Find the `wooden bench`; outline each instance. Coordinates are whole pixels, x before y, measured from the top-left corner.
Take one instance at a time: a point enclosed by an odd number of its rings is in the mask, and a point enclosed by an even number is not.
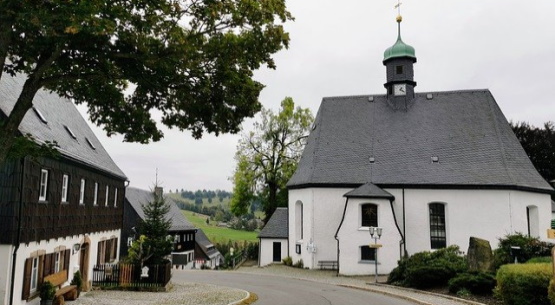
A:
[[[66,269],[62,271],[58,272],[45,277],[44,276],[44,281],[49,281],[53,286],[57,287],[55,295],[55,300],[62,296],[64,300],[76,300],[78,293],[76,285],[70,285],[63,287],[60,286],[65,283],[68,278],[68,273]]]
[[[318,265],[320,269],[326,269],[328,268],[333,270],[337,270],[338,268],[338,262],[336,261],[318,261]]]

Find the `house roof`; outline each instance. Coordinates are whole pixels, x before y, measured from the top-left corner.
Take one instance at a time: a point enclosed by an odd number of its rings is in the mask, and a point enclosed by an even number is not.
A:
[[[142,208],[142,205],[146,204],[154,199],[154,194],[150,191],[144,190],[132,187],[127,187],[125,194],[125,199],[129,204],[137,213],[141,219],[145,220],[145,215]],[[176,231],[183,231],[196,229],[184,216],[181,211],[172,198],[168,196],[164,196],[164,198],[170,205],[170,210],[165,218],[171,220],[172,224],[169,232]]]
[[[264,227],[259,234],[259,238],[288,238],[288,208],[278,207],[274,212]]]
[[[115,163],[99,141],[85,120],[71,101],[56,94],[40,89],[33,99],[33,106],[41,115],[31,108],[26,114],[19,127],[19,131],[23,134],[31,134],[39,144],[48,141],[56,141],[59,146],[58,150],[64,157],[78,162],[126,180],[126,176]],[[20,74],[14,77],[4,74],[0,83],[0,111],[8,117],[17,100],[26,79],[25,75]],[[74,139],[66,127],[75,135]],[[40,115],[44,118],[46,123],[41,120]]]
[[[288,188],[298,188],[314,186],[340,186],[357,187],[368,182],[383,187],[446,187],[514,188],[549,193],[554,189],[540,176],[530,161],[489,90],[469,90],[462,91],[419,93],[409,105],[407,110],[394,110],[389,104],[385,95],[336,97],[324,98],[317,115],[314,126],[296,171],[288,183]]]
[[[195,240],[198,245],[205,255],[210,258],[213,258],[217,256],[221,256],[220,252],[219,252],[213,244],[201,229],[198,229],[196,233],[195,234]]]
[[[367,183],[345,194],[344,193],[344,197],[355,198],[371,198],[388,199],[393,200],[394,196],[390,193],[386,191],[371,183]]]

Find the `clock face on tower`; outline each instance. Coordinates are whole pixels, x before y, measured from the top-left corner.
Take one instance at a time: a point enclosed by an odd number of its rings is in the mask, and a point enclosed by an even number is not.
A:
[[[406,84],[395,84],[393,89],[395,97],[396,96],[405,96],[406,94]]]

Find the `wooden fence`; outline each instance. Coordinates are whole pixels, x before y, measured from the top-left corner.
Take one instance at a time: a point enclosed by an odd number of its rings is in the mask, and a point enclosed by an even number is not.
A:
[[[165,287],[171,278],[171,262],[163,265],[151,265],[145,266],[149,269],[147,273],[143,272],[143,268],[139,265],[127,264],[111,264],[95,265],[93,269],[93,286],[108,287]]]

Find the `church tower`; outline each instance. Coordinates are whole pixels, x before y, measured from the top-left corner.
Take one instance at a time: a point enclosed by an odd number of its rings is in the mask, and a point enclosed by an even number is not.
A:
[[[396,43],[384,51],[384,56],[383,63],[386,67],[387,75],[387,81],[384,85],[387,90],[387,97],[390,104],[396,109],[406,109],[409,104],[414,98],[415,95],[414,90],[416,83],[414,80],[414,64],[417,60],[415,54],[415,49],[411,46],[403,42],[401,38],[401,26],[402,18],[400,13],[397,18],[398,28],[398,37]]]

